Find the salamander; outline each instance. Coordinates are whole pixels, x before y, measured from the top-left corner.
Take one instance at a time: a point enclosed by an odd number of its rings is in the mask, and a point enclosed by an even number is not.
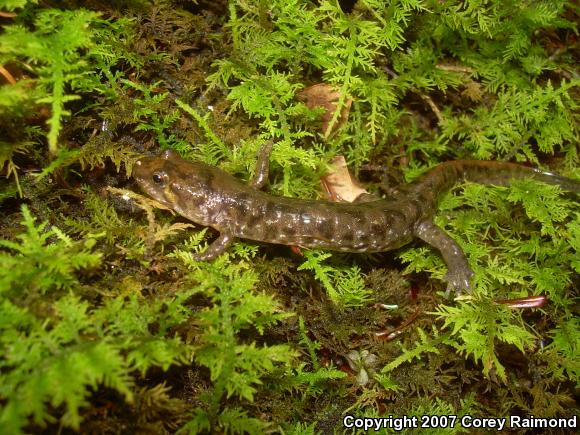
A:
[[[256,173],[252,181],[247,184],[222,170],[199,162],[186,161],[172,151],[165,151],[158,157],[144,157],[136,163],[133,175],[142,190],[161,203],[195,223],[216,229],[221,235],[195,258],[200,261],[211,260],[225,251],[235,238],[310,248],[318,248],[337,251],[366,253],[387,251],[398,248],[418,238],[439,250],[448,268],[445,280],[448,284],[446,292],[470,292],[473,273],[463,251],[455,241],[433,222],[439,198],[455,184],[464,180],[485,184],[506,185],[513,179],[529,177],[580,194],[580,182],[551,173],[511,163],[469,160],[448,161],[435,166],[415,181],[396,187],[386,199],[365,195],[361,200],[350,203],[276,196],[262,191],[268,179],[269,157],[272,147],[270,143],[263,147],[258,157]]]

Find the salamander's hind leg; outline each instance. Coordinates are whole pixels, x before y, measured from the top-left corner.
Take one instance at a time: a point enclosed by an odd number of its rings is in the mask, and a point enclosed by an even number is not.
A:
[[[208,261],[213,259],[220,255],[233,243],[234,237],[229,234],[225,233],[221,233],[219,237],[209,245],[205,251],[194,255],[194,260],[199,261]]]
[[[415,229],[415,235],[432,246],[439,250],[448,268],[448,272],[445,277],[448,284],[446,292],[446,297],[453,291],[459,293],[463,291],[471,293],[471,279],[474,274],[469,265],[466,257],[460,246],[446,233],[439,227],[430,220],[426,220],[419,223]]]
[[[259,189],[263,188],[266,184],[268,179],[270,155],[273,147],[273,141],[271,140],[262,146],[258,156],[255,175],[249,185],[254,188]]]

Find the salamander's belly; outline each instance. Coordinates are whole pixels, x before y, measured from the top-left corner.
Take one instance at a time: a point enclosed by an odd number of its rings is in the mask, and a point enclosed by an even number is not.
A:
[[[238,198],[228,217],[228,221],[219,226],[239,237],[259,241],[304,247],[353,252],[376,252],[394,249],[407,243],[413,238],[412,227],[409,223],[411,217],[400,211],[383,201],[357,204],[335,203],[324,201],[300,200],[276,197],[274,201],[264,195],[254,195],[250,197],[243,196]]]

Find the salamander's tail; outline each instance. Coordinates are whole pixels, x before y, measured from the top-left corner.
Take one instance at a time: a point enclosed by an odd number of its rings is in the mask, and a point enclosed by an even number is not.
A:
[[[553,185],[557,185],[565,190],[580,194],[580,181],[571,179],[555,174],[513,163],[490,161],[466,160],[456,160],[442,163],[436,166],[411,184],[412,189],[419,192],[428,191],[441,194],[447,191],[455,184],[461,181],[470,181],[478,183],[503,186],[509,185],[511,180],[515,179],[530,178]]]

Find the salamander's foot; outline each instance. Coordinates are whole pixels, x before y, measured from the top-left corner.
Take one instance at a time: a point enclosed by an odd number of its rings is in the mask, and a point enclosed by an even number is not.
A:
[[[458,295],[462,293],[472,293],[471,280],[475,273],[468,267],[453,270],[449,270],[447,274],[445,275],[444,280],[448,283],[445,295],[448,298],[453,291]]]
[[[206,262],[212,260],[217,256],[211,253],[208,254],[206,249],[206,251],[196,254],[193,255],[193,260],[199,262]]]
[[[471,279],[474,274],[470,267],[466,257],[463,251],[456,241],[430,220],[427,219],[420,222],[415,229],[415,235],[439,250],[448,268],[448,272],[444,279],[448,284],[445,297],[449,297],[451,292],[462,293],[471,293]]]
[[[194,254],[193,257],[195,261],[209,261],[214,259],[226,251],[233,241],[233,237],[227,233],[222,232],[218,238],[209,245],[205,251],[197,254]]]
[[[254,177],[250,183],[250,186],[257,189],[262,189],[266,184],[268,179],[269,167],[269,161],[273,146],[273,141],[271,140],[263,145],[259,153],[258,158],[256,165],[256,171]]]

